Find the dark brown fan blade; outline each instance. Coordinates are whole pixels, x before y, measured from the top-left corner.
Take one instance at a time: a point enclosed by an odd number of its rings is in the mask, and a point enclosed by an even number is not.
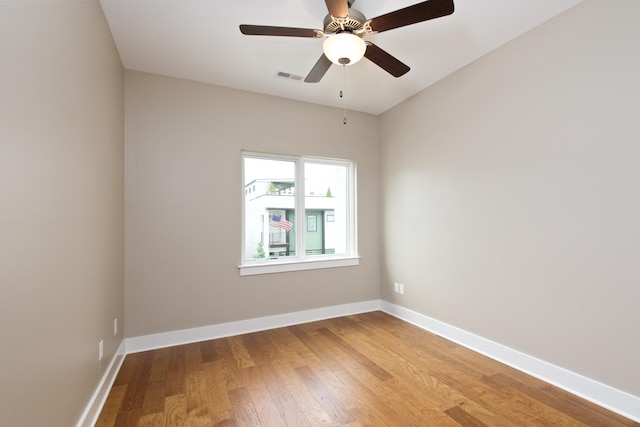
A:
[[[381,32],[445,16],[452,14],[454,10],[453,0],[429,0],[379,16],[375,18],[371,19],[371,29],[376,32]]]
[[[332,62],[323,54],[316,63],[303,82],[310,83],[316,83],[320,81],[332,64]]]
[[[286,27],[265,26],[255,25],[243,25],[245,24],[239,26],[241,33],[247,35],[276,36],[301,37],[313,38],[322,37],[322,31],[318,30],[310,29]]]
[[[337,17],[344,17],[349,16],[349,9],[347,0],[325,0],[326,5],[329,12],[332,16]]]
[[[368,43],[365,53],[365,57],[395,77],[399,77],[407,73],[411,68],[374,44]]]

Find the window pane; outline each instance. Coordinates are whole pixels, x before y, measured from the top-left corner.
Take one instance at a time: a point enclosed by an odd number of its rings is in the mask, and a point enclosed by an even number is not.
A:
[[[266,258],[278,258],[295,256],[296,248],[296,241],[293,226],[295,222],[295,161],[279,160],[260,158],[244,157],[245,210],[245,225],[244,260],[252,260]]]
[[[243,153],[243,177],[244,193],[242,275],[244,268],[262,271],[292,265],[299,260],[312,268],[319,268],[313,261],[329,255],[333,261],[357,256],[354,218],[355,210],[355,182],[353,161],[285,156],[255,153]],[[291,261],[286,263],[269,261],[278,259]]]
[[[349,213],[349,170],[347,165],[343,164],[313,162],[307,161],[305,165],[305,199],[306,221],[305,251],[307,255],[334,254],[348,254],[350,249],[348,235]]]

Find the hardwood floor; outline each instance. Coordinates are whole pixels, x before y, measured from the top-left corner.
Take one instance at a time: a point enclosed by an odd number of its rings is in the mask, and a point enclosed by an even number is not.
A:
[[[640,426],[634,422],[382,312],[372,312],[238,336],[127,355],[96,425],[100,427],[108,426],[404,426]]]

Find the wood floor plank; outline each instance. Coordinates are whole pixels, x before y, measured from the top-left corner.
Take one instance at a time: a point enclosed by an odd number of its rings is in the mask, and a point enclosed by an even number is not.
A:
[[[373,375],[382,381],[385,381],[393,377],[392,375],[377,364],[364,354],[360,352],[348,343],[326,328],[321,328],[319,331],[321,335],[330,340],[341,350],[367,370]]]
[[[543,421],[543,424],[548,422],[548,420],[553,420],[554,424],[570,427],[585,427],[585,424],[561,411],[558,411],[553,408],[548,406],[536,399],[511,387],[507,387],[506,389],[503,389],[503,396],[506,396],[520,406],[527,408],[528,411],[537,418]]]
[[[130,426],[186,427],[195,426],[318,426],[361,427],[365,426],[502,427],[524,426],[597,427],[640,427],[637,423],[463,347],[381,312],[371,312],[179,346],[127,355],[115,380],[96,425],[97,427]]]
[[[192,410],[187,412],[187,416],[184,426],[203,427],[212,427],[213,425],[211,419],[207,413],[206,408],[202,407],[197,407]]]
[[[123,362],[117,375],[114,381],[113,386],[125,385],[130,383],[133,379],[134,374],[138,371],[139,360],[142,354],[138,353],[134,353],[127,356]]]
[[[184,393],[184,388],[186,369],[184,353],[185,349],[181,346],[173,347],[168,349],[169,359],[169,363],[167,367],[165,390],[165,395],[167,396],[178,395]]]
[[[168,396],[165,400],[165,408],[164,412],[165,416],[165,423],[166,427],[183,427],[187,418],[187,398],[182,394],[176,395]]]
[[[279,359],[284,359],[293,365],[302,366],[304,363],[304,354],[308,355],[309,351],[291,332],[288,328],[279,328],[273,331],[272,340],[278,351]]]
[[[140,409],[133,409],[125,411],[123,410],[118,413],[113,425],[118,426],[137,426],[139,420],[141,416]]]
[[[445,372],[450,376],[458,374],[456,370],[429,355],[423,355],[416,353],[410,347],[398,349],[398,353],[392,356],[392,367],[395,363],[400,366],[398,371],[410,373],[410,377],[403,378],[404,383],[413,384],[416,379],[421,383],[414,388],[423,388],[423,391],[432,402],[437,403],[439,410],[444,410],[452,401],[458,404],[466,404],[467,410],[471,410],[475,416],[479,416],[486,420],[491,422],[491,425],[512,426],[516,420],[503,417],[498,417],[493,413],[475,402],[465,395],[460,394],[455,388],[447,384]],[[377,347],[371,353],[376,354],[382,354],[389,349],[399,348],[386,340],[396,340],[396,338],[388,336],[387,337],[377,336],[379,342],[373,341]],[[471,391],[473,395],[480,395],[488,390],[486,386],[481,390],[476,390],[483,385],[466,379],[465,392]],[[417,359],[423,362],[417,365],[403,358],[399,354],[409,354],[412,359]],[[477,373],[473,372],[473,378],[477,377]],[[431,369],[425,370],[427,366]]]
[[[322,409],[331,417],[332,421],[338,425],[349,423],[356,420],[353,416],[336,397],[322,380],[308,367],[300,367],[295,370],[311,392],[315,397]]]
[[[153,354],[148,380],[151,382],[161,381],[166,380],[168,372],[170,361],[171,348],[163,348],[154,351]]]
[[[228,339],[220,339],[209,341],[215,349],[216,354],[217,358],[217,361],[225,361],[230,362],[234,361],[233,353]]]
[[[488,427],[487,425],[466,412],[461,407],[455,406],[445,411],[446,414],[461,425],[467,427]]]
[[[274,335],[272,331],[264,331],[260,333],[248,334],[243,337],[243,344],[246,351],[254,364],[251,368],[262,365],[269,365],[271,361],[279,359],[281,356],[272,338]]]
[[[114,426],[117,417],[120,410],[127,386],[127,384],[113,385],[112,388],[102,409],[101,414],[94,427],[110,427]]]
[[[566,415],[586,425],[606,425],[609,427],[623,427],[631,425],[628,419],[620,416],[602,411],[602,408],[589,404],[585,404],[585,401],[560,389],[549,386],[545,383],[538,381],[533,382],[529,385],[501,373],[497,373],[486,379],[502,387],[508,387],[516,390],[549,407],[558,412]],[[527,377],[518,375],[519,378],[527,382]]]
[[[142,416],[137,423],[137,427],[154,427],[163,426],[166,424],[164,412],[158,412],[160,413],[155,413]]]
[[[267,365],[262,365],[258,368],[264,384],[273,402],[286,426],[295,426],[304,427],[310,425],[298,402],[286,386],[286,384],[278,374],[278,372],[274,365],[271,363]]]
[[[153,352],[144,352],[136,354],[136,356],[132,361],[136,366],[136,368],[131,375],[129,380],[128,385],[122,404],[122,411],[140,410],[144,403],[144,399],[147,388],[149,374],[153,359]]]
[[[484,376],[489,376],[498,373],[512,373],[516,370],[500,363],[496,362],[496,361],[462,346],[457,346],[450,350],[450,356],[458,361],[467,365],[474,369],[477,372]]]
[[[266,385],[265,385],[261,371],[255,366],[252,373],[253,381],[249,388],[249,392],[255,408],[262,425],[278,427],[286,427],[286,424],[283,419],[276,403],[272,398]]]
[[[463,405],[475,416],[491,422],[491,425],[502,426],[512,426],[515,421],[503,416],[497,415],[488,408],[478,404],[473,401],[474,396],[479,396],[490,390],[481,383],[476,381],[479,373],[465,366],[461,368],[459,364],[449,364],[435,357],[432,351],[423,353],[404,343],[395,343],[396,338],[385,331],[372,340],[359,341],[355,337],[354,346],[359,342],[364,343],[372,348],[371,353],[379,355],[381,359],[388,357],[394,367],[393,374],[401,375],[403,382],[415,389],[423,388],[423,393],[427,393],[429,398],[440,410],[445,410],[453,401],[457,405]],[[409,376],[402,376],[409,372]]]
[[[250,384],[252,380],[249,375],[250,370],[249,372],[248,368],[238,368],[235,362],[226,366],[226,385],[228,390],[231,390],[241,388],[247,388]]]
[[[447,405],[461,406],[464,410],[493,427],[513,427],[516,423],[503,414],[492,412],[486,407],[462,395],[450,395],[450,399],[442,399],[439,393],[434,393],[428,392],[417,382],[412,382],[403,378],[390,381],[396,394],[406,401],[420,409],[424,419],[438,419],[448,409]],[[450,424],[454,423],[452,419],[447,416],[446,422]],[[441,421],[446,426],[445,421]],[[418,396],[422,398],[415,398]]]
[[[239,336],[233,336],[235,337],[230,337],[226,340],[230,343],[229,344],[238,368],[243,368],[256,366],[245,346],[243,341],[243,337]]]
[[[381,396],[385,395],[391,391],[384,382],[391,378],[390,374],[368,356],[366,352],[362,352],[355,348],[349,343],[336,335],[331,331],[325,328],[319,328],[320,335],[327,339],[321,345],[324,347],[333,347],[332,355],[341,367],[354,375],[374,393]],[[336,331],[336,333],[341,333],[346,337],[346,331]]]
[[[294,334],[311,353],[311,358],[304,356],[308,363],[317,366],[323,366],[327,369],[335,371],[338,370],[343,369],[343,367],[336,358],[333,351],[327,344],[326,339],[319,334],[316,329],[303,328],[296,326],[292,326],[290,329]]]
[[[141,409],[141,414],[144,415],[162,412],[164,408],[165,390],[166,381],[160,380],[162,381],[153,381],[146,384],[143,401]]]
[[[205,396],[207,397],[206,402],[208,406],[208,411],[213,425],[223,425],[227,423],[233,424],[233,416],[231,404],[227,391],[227,387],[226,382],[228,362],[219,359],[213,362],[204,364],[205,380]]]
[[[398,407],[385,404],[385,401],[350,373],[346,370],[333,373],[342,385],[342,392],[339,396],[352,414],[361,414],[354,417],[370,425],[394,425],[400,418],[408,422],[411,418],[398,411]]]
[[[294,398],[301,411],[304,413],[311,412],[318,410],[320,407],[314,396],[306,386],[295,370],[297,368],[301,366],[296,363],[293,367],[287,360],[276,360],[271,362],[271,367],[282,383],[281,384]]]
[[[451,351],[459,346],[433,334],[427,332],[413,325],[396,320],[391,324],[391,328],[387,329],[383,323],[375,322],[371,326],[373,330],[377,332],[377,340],[383,342],[388,346],[389,350],[412,360],[420,360],[424,366],[430,366],[434,372],[461,372],[470,377],[478,379],[484,376],[484,372],[476,369],[457,358],[451,356]]]
[[[631,427],[640,425],[640,424],[620,415],[598,406],[558,388],[544,383],[536,388],[538,392],[535,396],[539,400],[559,411],[563,412],[588,425],[605,425],[613,427]]]
[[[329,415],[321,408],[305,411],[305,416],[309,422],[311,426],[316,427],[334,427],[339,425],[335,424]],[[344,425],[343,426],[350,425],[357,426],[356,422],[355,422]]]
[[[218,360],[218,357],[215,344],[215,341],[206,341],[200,343],[201,360],[205,363],[212,362]]]
[[[204,416],[208,416],[208,408],[207,383],[206,385],[204,370],[188,372],[185,379],[185,391],[184,395],[186,399],[187,411],[188,413],[192,413],[204,414]]]
[[[393,349],[398,347],[393,345],[388,340],[370,341],[366,347],[370,349],[369,352],[380,364],[384,363],[385,368],[395,377],[414,390],[420,390],[424,394],[441,410],[447,409],[451,406],[450,402],[455,401],[466,400],[466,397],[456,390],[440,382],[434,375],[440,375],[440,371],[434,368],[435,361],[425,358],[418,354],[410,353],[406,358],[398,352]],[[358,340],[352,340],[353,346],[358,346]]]
[[[245,388],[239,388],[228,391],[233,410],[235,420],[238,426],[245,426],[249,427],[260,426],[262,425],[254,405],[247,389]]]
[[[457,427],[458,425],[455,421],[449,418],[441,411],[435,409],[428,404],[424,398],[416,399],[416,395],[405,395],[394,390],[382,397],[386,405],[394,408],[400,414],[400,418],[406,426],[414,426],[419,427],[424,425],[426,419],[433,425],[443,427]]]
[[[203,362],[202,357],[201,347],[201,343],[197,342],[184,345],[184,352],[185,368],[187,373],[200,370]]]

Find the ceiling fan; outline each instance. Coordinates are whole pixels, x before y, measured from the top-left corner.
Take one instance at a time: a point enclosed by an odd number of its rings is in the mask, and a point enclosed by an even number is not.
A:
[[[355,0],[325,0],[329,14],[324,18],[323,30],[301,28],[255,25],[240,25],[240,31],[246,35],[295,37],[312,38],[319,38],[326,37],[323,47],[323,54],[319,59],[304,80],[308,83],[315,83],[319,82],[333,63],[344,66],[354,64],[364,56],[371,61],[395,77],[400,77],[409,71],[410,67],[371,42],[363,40],[367,34],[377,33],[453,14],[454,8],[453,0],[429,0],[367,20],[361,12],[351,7]]]

